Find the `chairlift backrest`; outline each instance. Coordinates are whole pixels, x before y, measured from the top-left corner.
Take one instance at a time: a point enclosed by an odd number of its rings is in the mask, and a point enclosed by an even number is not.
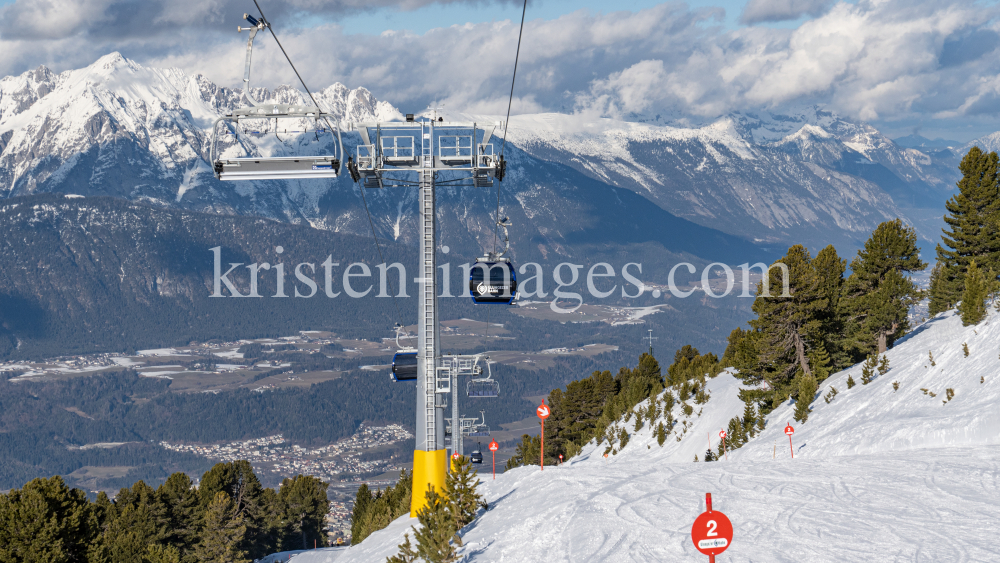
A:
[[[331,116],[314,105],[282,104],[259,101],[253,97],[250,86],[250,73],[253,41],[258,31],[270,28],[270,24],[262,17],[258,19],[244,13],[244,17],[251,25],[246,54],[244,82],[244,93],[252,107],[241,108],[216,120],[213,126],[210,150],[210,159],[216,178],[224,181],[241,180],[254,180],[317,179],[336,178],[340,173],[342,161],[342,143],[339,127],[331,120]],[[312,132],[319,141],[319,130],[334,132],[332,154],[292,156],[265,156],[253,155],[241,135],[241,120],[274,120],[274,131],[277,136],[279,129],[278,120],[309,120],[314,124]],[[242,147],[248,155],[239,157],[222,157],[222,152],[219,148],[219,126],[220,122],[226,122],[226,129],[232,129],[236,136],[236,144]],[[292,133],[308,131],[294,127]],[[245,30],[239,26],[238,31]]]

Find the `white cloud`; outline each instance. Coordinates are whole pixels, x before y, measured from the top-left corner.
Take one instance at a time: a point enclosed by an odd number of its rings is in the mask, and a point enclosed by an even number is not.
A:
[[[749,0],[741,15],[740,22],[746,24],[752,24],[764,22],[773,22],[791,20],[795,20],[807,15],[815,17],[821,14],[832,4],[834,0]]]
[[[637,12],[595,14],[582,9],[553,20],[529,19],[525,25],[513,112],[563,111],[627,117],[665,115],[711,119],[728,112],[820,103],[845,115],[868,120],[970,119],[1000,114],[1000,31],[997,6],[938,0],[861,0],[856,4],[840,2],[792,30],[750,26],[728,31],[719,24],[723,14],[719,9],[691,9],[680,3],[668,3]],[[355,35],[335,23],[281,31],[282,42],[314,89],[339,81],[351,87],[363,86],[406,111],[418,111],[434,100],[454,111],[501,114],[506,111],[519,22],[506,20],[438,28],[423,34],[389,31],[377,36]],[[16,71],[45,62],[62,68],[83,66],[114,49],[145,64],[179,67],[191,73],[201,73],[224,85],[238,85],[242,76],[245,39],[227,27],[225,31],[177,26],[175,33],[81,42],[75,39],[37,40],[0,35],[0,73]],[[263,85],[294,84],[296,79],[269,37],[262,37],[255,49],[254,81]],[[230,0],[190,1],[192,14],[207,18],[226,9]],[[112,0],[82,0],[79,18],[104,13]],[[317,11],[336,4],[320,0],[297,0],[301,10]],[[21,11],[41,18],[48,11]],[[338,5],[350,5],[361,0],[342,0]],[[24,30],[36,24],[24,19]]]

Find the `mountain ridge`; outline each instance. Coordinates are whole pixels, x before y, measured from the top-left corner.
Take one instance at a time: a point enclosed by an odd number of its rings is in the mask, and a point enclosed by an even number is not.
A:
[[[761,244],[782,245],[798,241],[816,247],[831,242],[856,248],[878,222],[900,216],[915,224],[925,239],[937,233],[923,224],[938,217],[955,179],[952,157],[933,157],[914,149],[900,148],[869,125],[849,122],[818,107],[794,110],[787,115],[732,114],[700,128],[685,128],[556,114],[518,116],[511,119],[508,148],[541,170],[549,163],[560,163],[604,185],[629,189],[673,215]],[[43,67],[0,81],[0,192],[8,196],[42,192],[106,195],[216,213],[258,215],[319,228],[364,233],[359,197],[344,197],[358,189],[345,178],[330,182],[249,182],[228,186],[214,179],[207,161],[211,126],[217,116],[242,105],[243,91],[216,85],[202,75],[189,76],[176,69],[153,69],[111,52],[88,67],[55,74]],[[334,84],[315,93],[320,104],[346,126],[353,121],[402,119],[401,112],[366,89]],[[415,222],[399,222],[400,215],[412,216],[415,204],[405,196],[373,194],[373,209],[380,236],[399,238],[405,230],[415,234]],[[301,139],[277,142],[266,125],[251,141],[254,152],[277,154],[329,150],[329,141]],[[503,205],[525,207],[519,200],[544,178],[519,173],[514,161],[503,189],[518,195]],[[303,103],[303,93],[286,85],[271,90],[255,89],[255,96],[288,103]],[[818,152],[787,150],[807,133],[823,130],[825,148]],[[452,215],[463,213],[468,204],[448,195],[442,201]],[[573,120],[580,133],[555,131]],[[349,151],[359,140],[349,132],[344,141]],[[490,236],[488,227],[477,235],[481,247]],[[480,116],[480,122],[493,122],[497,116]],[[231,141],[224,141],[223,149],[234,150]]]

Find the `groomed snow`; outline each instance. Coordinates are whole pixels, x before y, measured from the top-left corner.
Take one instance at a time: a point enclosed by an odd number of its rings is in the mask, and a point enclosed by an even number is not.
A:
[[[704,561],[690,540],[690,525],[703,509],[705,492],[713,493],[714,508],[728,515],[736,529],[732,545],[718,560],[723,561],[1000,561],[1000,551],[991,532],[1000,518],[1000,417],[1000,315],[993,311],[985,323],[965,328],[953,312],[942,314],[917,328],[888,352],[890,370],[867,385],[861,385],[860,365],[832,376],[822,384],[808,421],[801,425],[792,420],[793,403],[782,405],[767,417],[767,429],[723,462],[691,463],[695,454],[703,457],[710,435],[714,450],[719,429],[744,411],[737,380],[726,372],[709,382],[710,400],[689,419],[678,417],[678,429],[689,421],[680,443],[672,433],[662,448],[654,441],[649,423],[634,433],[634,418],[624,426],[633,434],[623,451],[604,459],[604,446],[588,445],[581,454],[561,467],[522,467],[484,481],[481,490],[491,507],[463,532],[463,562]],[[291,556],[292,563],[385,561],[415,521],[405,516],[353,547],[328,555],[315,552]],[[795,428],[796,459],[792,460],[783,427],[790,420]],[[841,392],[829,405],[820,397],[833,385]],[[858,384],[848,391],[845,382],[850,373]],[[947,387],[954,390],[954,398],[945,405]],[[936,365],[931,367],[927,350],[933,351]],[[965,357],[961,344],[969,345],[970,355]]]

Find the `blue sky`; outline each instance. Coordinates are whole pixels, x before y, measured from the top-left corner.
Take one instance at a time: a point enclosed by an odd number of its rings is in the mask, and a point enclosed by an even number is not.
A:
[[[942,0],[692,0],[686,2],[533,0],[529,4],[514,113],[553,111],[629,119],[663,119],[682,124],[706,123],[732,112],[790,112],[816,104],[851,119],[868,121],[893,137],[914,133],[965,141],[1000,129],[1000,29],[996,2]],[[399,108],[420,109],[433,101],[461,111],[502,113],[506,106],[521,3],[490,0],[263,0],[264,7],[287,47],[316,89],[339,81],[351,88],[363,87]],[[240,84],[245,37],[235,33],[243,12],[254,10],[250,0],[0,0],[0,75],[18,74],[43,64],[56,71],[84,67],[113,50],[144,65],[179,68],[231,87]],[[255,49],[255,71],[261,84],[293,83],[294,77],[267,37]]]

